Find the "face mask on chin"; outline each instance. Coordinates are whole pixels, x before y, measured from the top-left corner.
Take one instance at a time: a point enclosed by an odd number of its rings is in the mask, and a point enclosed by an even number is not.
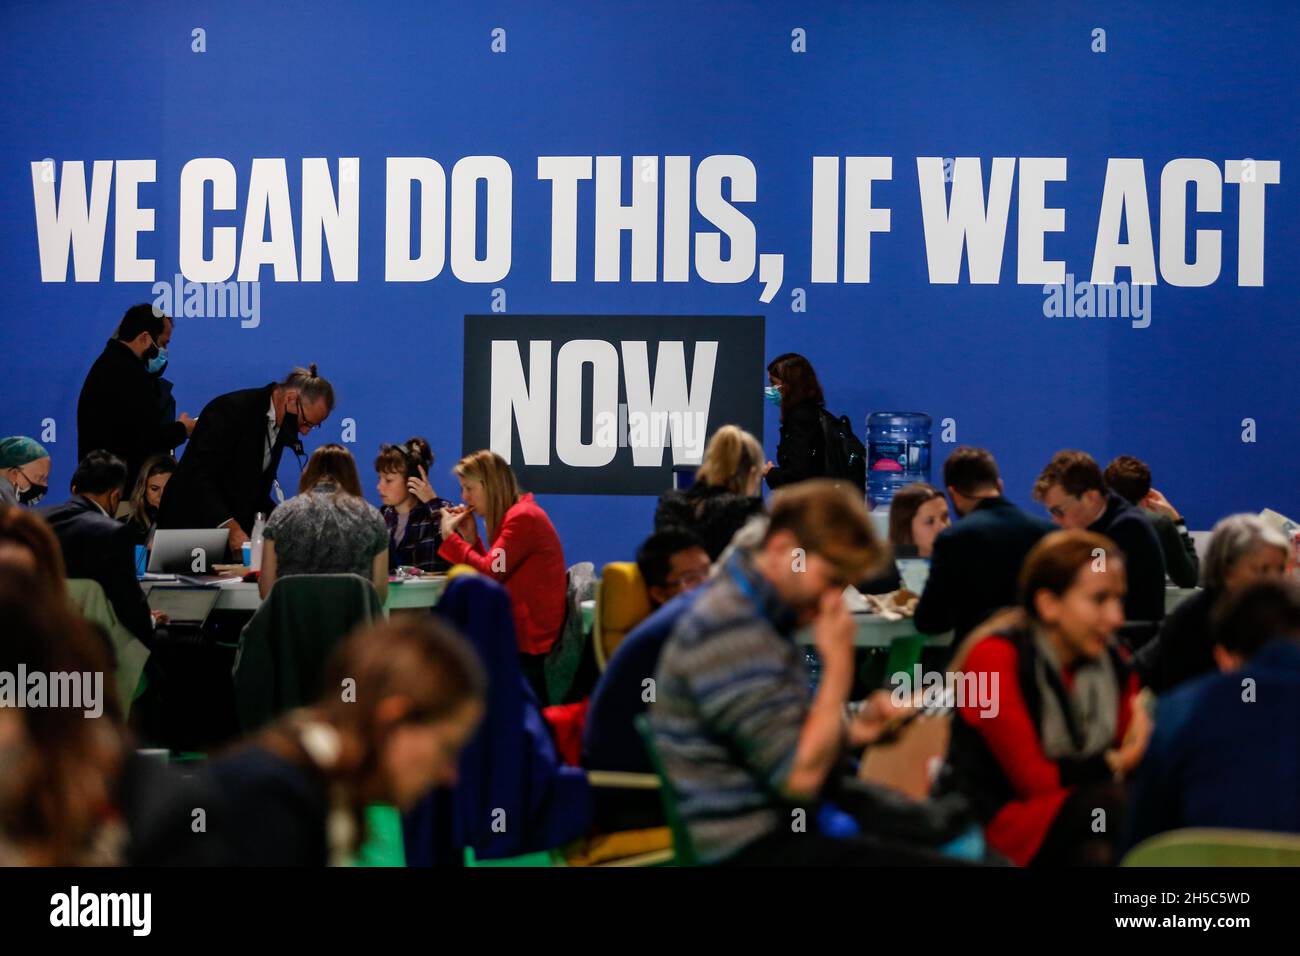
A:
[[[17,491],[17,498],[20,504],[28,506],[32,506],[36,504],[43,498],[47,491],[47,485],[39,484],[29,481],[27,488],[22,490]]]

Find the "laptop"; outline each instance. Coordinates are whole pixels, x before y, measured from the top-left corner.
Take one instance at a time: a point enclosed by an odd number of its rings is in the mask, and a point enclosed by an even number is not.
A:
[[[216,604],[221,592],[219,588],[203,587],[154,586],[149,589],[147,599],[151,611],[160,611],[166,613],[169,619],[168,628],[199,632]]]
[[[147,575],[167,574],[207,576],[216,577],[213,565],[225,561],[229,537],[229,528],[214,529],[157,529],[155,533],[146,571]],[[199,556],[203,558],[202,564],[196,567]],[[196,549],[201,549],[201,553],[196,554]]]

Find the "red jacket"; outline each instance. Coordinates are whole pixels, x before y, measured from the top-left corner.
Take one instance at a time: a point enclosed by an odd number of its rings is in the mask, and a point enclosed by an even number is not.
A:
[[[1020,866],[1027,865],[1035,856],[1072,788],[1062,783],[1058,764],[1045,755],[1020,685],[1019,654],[1014,644],[996,633],[978,642],[970,651],[962,668],[963,672],[996,674],[1000,700],[996,717],[982,717],[978,705],[970,701],[958,709],[958,717],[976,730],[1014,789],[1016,797],[1005,804],[985,826],[986,842]],[[1130,674],[1120,695],[1115,742],[1117,746],[1127,729],[1138,688],[1135,675]],[[1061,676],[1068,688],[1072,674],[1068,671]]]
[[[567,578],[561,543],[549,518],[530,494],[525,494],[506,512],[490,549],[485,551],[481,540],[472,545],[455,533],[442,542],[437,555],[455,564],[465,564],[503,584],[510,595],[519,652],[531,654],[546,654],[559,636],[565,618]]]

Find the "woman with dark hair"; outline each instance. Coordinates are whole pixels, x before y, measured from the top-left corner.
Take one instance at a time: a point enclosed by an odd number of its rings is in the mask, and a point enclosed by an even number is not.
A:
[[[805,479],[826,476],[825,435],[821,418],[824,402],[823,392],[814,369],[805,357],[796,353],[784,353],[768,364],[769,385],[765,391],[768,401],[779,405],[781,418],[780,433],[776,462],[767,461],[763,472],[770,489],[776,489]]]
[[[156,527],[158,510],[165,487],[177,466],[176,459],[170,454],[165,453],[152,456],[144,462],[130,497],[124,522],[131,526],[138,534],[138,543],[151,547],[153,534]]]
[[[388,531],[378,510],[363,499],[355,462],[349,451],[337,443],[328,443],[314,451],[300,479],[299,494],[274,510],[265,529],[258,592],[265,598],[279,577],[302,574],[353,573],[372,581],[381,601],[386,600],[388,585]]]
[[[1113,633],[1124,621],[1125,570],[1122,553],[1110,539],[1092,532],[1076,530],[1049,533],[1029,552],[1019,578],[1021,606],[997,612],[963,641],[949,668],[958,676],[947,771],[939,786],[963,792],[984,824],[987,843],[1019,865],[1109,865],[1115,862],[1123,829],[1124,792],[1117,782],[1138,767],[1151,733],[1151,719],[1137,700],[1138,680],[1118,652]]]
[[[381,513],[388,529],[389,541],[389,566],[393,569],[403,566],[414,567],[427,572],[443,572],[451,565],[437,554],[442,543],[440,510],[451,503],[439,498],[427,478],[435,457],[426,439],[414,436],[402,445],[384,445],[374,463],[379,478],[377,488],[382,504]]]
[[[674,527],[691,531],[700,538],[711,561],[716,560],[737,532],[752,516],[763,513],[764,507],[760,492],[763,464],[763,449],[757,438],[735,425],[724,425],[717,430],[707,444],[693,486],[684,490],[671,489],[661,495],[655,513],[654,528],[657,533]]]
[[[928,558],[932,557],[934,540],[950,523],[948,504],[942,491],[928,483],[916,482],[899,489],[892,500],[889,512],[889,538],[896,556],[902,558],[913,557]]]
[[[483,715],[486,680],[476,653],[446,624],[426,617],[397,619],[360,629],[337,648],[327,668],[324,694],[314,706],[289,713],[244,746],[215,761],[207,772],[218,793],[216,832],[237,865],[299,866],[349,865],[364,837],[364,808],[378,802],[408,811],[433,787],[455,785],[460,752],[475,731]]]

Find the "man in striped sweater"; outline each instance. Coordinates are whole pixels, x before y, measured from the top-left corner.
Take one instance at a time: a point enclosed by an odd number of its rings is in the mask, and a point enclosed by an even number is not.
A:
[[[875,534],[860,496],[823,478],[783,489],[773,496],[770,524],[757,552],[733,554],[674,628],[660,658],[650,718],[667,775],[675,788],[696,856],[703,864],[824,863],[867,865],[924,861],[924,855],[861,838],[833,839],[814,832],[818,796],[849,745],[862,746],[877,738],[892,712],[886,696],[873,698],[854,720],[846,722],[844,706],[852,684],[854,623],[843,602],[843,589],[887,558]],[[811,623],[822,676],[815,691],[811,691],[795,631]]]

